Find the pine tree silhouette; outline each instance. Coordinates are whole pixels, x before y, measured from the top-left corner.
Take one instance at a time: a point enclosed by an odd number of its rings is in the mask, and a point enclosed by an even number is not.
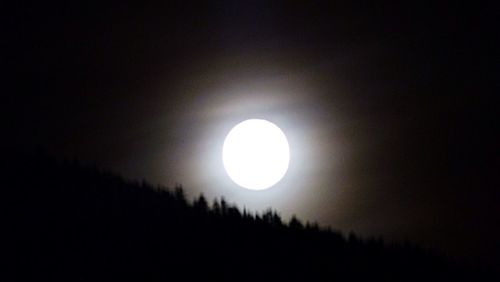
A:
[[[487,278],[485,273],[453,262],[433,253],[421,249],[412,244],[384,245],[380,238],[363,239],[351,232],[346,238],[339,232],[321,228],[315,223],[304,226],[295,215],[285,225],[277,212],[269,208],[261,215],[253,215],[244,209],[243,213],[223,198],[209,206],[205,197],[201,194],[192,204],[187,201],[183,188],[179,185],[172,191],[164,187],[154,187],[145,181],[137,182],[125,180],[120,176],[91,167],[85,167],[76,162],[57,162],[43,155],[18,155],[8,157],[7,175],[1,199],[7,218],[3,223],[4,247],[1,252],[5,262],[2,281],[117,281],[184,281],[188,280],[227,281],[285,281],[289,280],[314,281],[424,281],[478,281]]]

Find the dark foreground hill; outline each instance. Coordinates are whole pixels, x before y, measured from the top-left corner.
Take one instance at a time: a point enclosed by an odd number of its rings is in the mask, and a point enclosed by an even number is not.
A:
[[[143,183],[125,181],[117,175],[82,166],[74,162],[59,163],[40,155],[27,157],[19,155],[14,158],[7,158],[6,169],[8,173],[1,191],[5,218],[3,224],[2,255],[4,259],[3,281],[277,281],[476,281],[486,278],[483,272],[464,267],[409,245],[386,245],[380,240],[362,240],[353,235],[345,237],[339,233],[320,229],[313,225],[305,226],[296,219],[285,223],[274,211],[258,215],[251,215],[221,201],[210,204],[202,197],[191,203],[186,200],[181,188],[169,191]]]

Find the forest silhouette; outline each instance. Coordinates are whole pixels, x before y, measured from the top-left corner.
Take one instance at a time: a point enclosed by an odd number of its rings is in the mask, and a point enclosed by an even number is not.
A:
[[[7,179],[2,190],[6,219],[3,223],[5,268],[6,281],[430,281],[477,281],[489,277],[485,271],[461,264],[430,251],[408,243],[384,243],[382,239],[361,238],[353,233],[347,235],[310,223],[303,223],[295,216],[286,222],[273,209],[259,214],[240,209],[222,199],[208,200],[202,194],[193,201],[188,200],[181,186],[171,189],[149,184],[145,181],[129,181],[116,174],[74,161],[57,161],[42,154],[17,154],[9,154],[6,161]]]

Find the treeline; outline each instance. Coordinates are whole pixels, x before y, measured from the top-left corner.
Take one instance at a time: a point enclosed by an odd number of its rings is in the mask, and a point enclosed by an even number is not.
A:
[[[188,200],[181,186],[171,190],[144,182],[128,181],[117,175],[94,167],[83,166],[75,161],[58,162],[41,154],[31,155],[11,155],[5,161],[7,176],[2,189],[2,200],[6,218],[3,225],[4,241],[5,281],[187,281],[310,281],[363,280],[378,281],[479,280],[486,277],[484,273],[466,268],[432,253],[408,244],[384,244],[381,239],[361,239],[352,233],[346,236],[337,231],[321,228],[315,223],[303,223],[295,217],[286,222],[273,209],[262,213],[243,211],[221,199],[210,202],[202,195],[192,201]]]

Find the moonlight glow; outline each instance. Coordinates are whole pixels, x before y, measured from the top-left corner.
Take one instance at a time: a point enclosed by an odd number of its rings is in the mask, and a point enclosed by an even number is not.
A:
[[[237,184],[245,188],[255,190],[263,190],[269,188],[274,185],[282,179],[286,173],[288,169],[290,157],[289,145],[286,137],[282,130],[277,126],[269,121],[258,119],[249,119],[238,124],[231,130],[224,141],[222,157],[224,166],[230,178]]]

